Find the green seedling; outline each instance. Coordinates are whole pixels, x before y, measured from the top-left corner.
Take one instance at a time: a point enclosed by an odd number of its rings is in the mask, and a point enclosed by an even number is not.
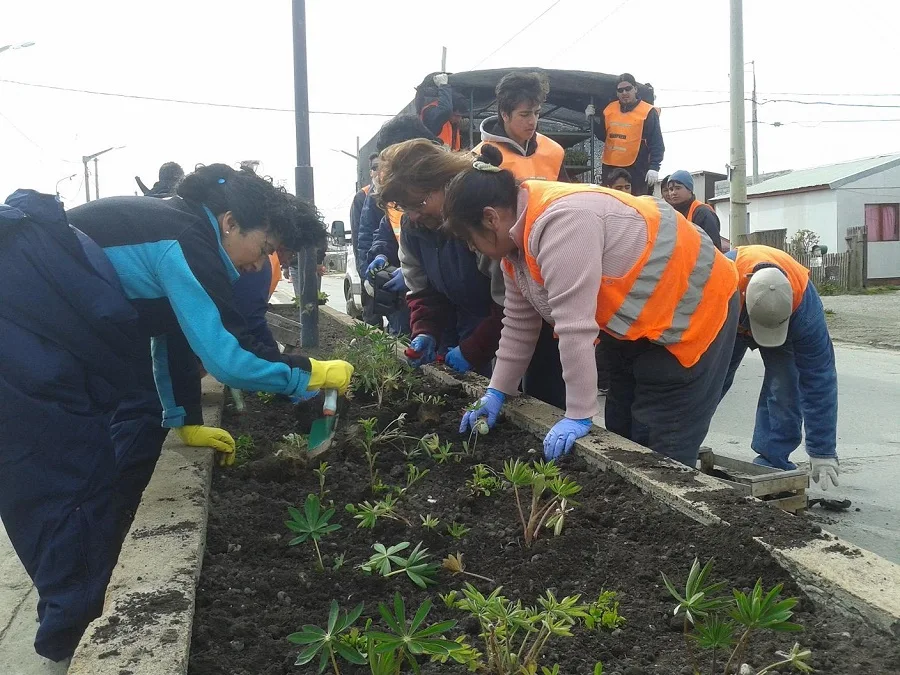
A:
[[[338,571],[344,566],[346,558],[346,552],[342,552],[341,554],[334,556],[332,563],[332,571]]]
[[[317,299],[320,301],[325,302],[327,303],[329,296],[326,292],[322,291],[318,291],[317,294]]]
[[[395,357],[400,343],[398,339],[379,329],[358,321],[351,329],[352,337],[344,358],[353,365],[355,370],[351,386],[354,391],[363,391],[375,396],[379,409],[383,404],[384,400],[394,393],[405,389],[411,377],[411,369]]]
[[[402,522],[408,526],[412,526],[410,522],[396,511],[397,501],[396,497],[392,494],[388,494],[382,500],[372,503],[365,501],[357,505],[347,504],[345,510],[354,516],[359,522],[356,528],[364,528],[371,529],[375,527],[378,519],[382,517]]]
[[[473,474],[472,478],[466,481],[465,485],[473,496],[480,496],[478,495],[490,496],[500,490],[503,486],[503,481],[495,471],[485,464],[478,464],[473,467]]]
[[[440,465],[443,465],[452,459],[458,463],[461,459],[461,454],[459,453],[452,452],[452,443],[448,441],[439,446],[435,452],[431,454],[431,458]]]
[[[437,433],[430,433],[421,437],[417,447],[423,450],[432,458],[434,453],[437,451],[440,446],[440,439]]]
[[[341,528],[340,524],[329,524],[330,520],[334,514],[334,509],[330,508],[322,511],[318,496],[314,494],[309,494],[306,500],[303,513],[294,507],[287,507],[292,520],[284,521],[287,528],[298,535],[287,544],[292,547],[310,539],[314,545],[318,560],[319,569],[324,571],[324,565],[318,543],[322,536]]]
[[[619,603],[616,599],[617,595],[614,591],[601,591],[597,601],[587,605],[587,615],[583,619],[585,626],[588,630],[600,629],[604,629],[612,631],[621,626],[626,622],[625,618],[619,615]]]
[[[313,473],[317,476],[319,484],[319,495],[320,501],[324,502],[326,494],[330,491],[325,489],[326,477],[328,471],[330,467],[328,463],[323,461],[319,463],[319,468],[313,469]]]
[[[356,650],[347,646],[342,639],[361,614],[363,609],[363,604],[358,605],[348,613],[341,614],[337,601],[332,600],[328,620],[325,629],[314,625],[304,625],[300,631],[289,635],[287,639],[292,643],[305,646],[295,661],[295,665],[299,666],[307,664],[319,655],[319,674],[323,673],[330,662],[335,675],[340,675],[336,654],[353,664],[366,665],[366,659]]]
[[[255,449],[255,444],[253,439],[250,435],[245,434],[238,436],[235,442],[235,464],[240,465],[244,464],[252,459]]]
[[[376,573],[386,578],[399,574],[405,573],[412,582],[424,590],[429,585],[436,584],[437,565],[425,561],[430,557],[425,548],[421,548],[422,541],[411,551],[408,557],[403,557],[399,554],[409,548],[411,542],[401,542],[395,545],[386,548],[383,544],[377,543],[372,546],[376,552],[368,561],[360,566],[363,571],[370,573]]]
[[[491,584],[495,583],[492,579],[478,574],[467,571],[464,564],[464,558],[462,553],[458,552],[454,555],[450,553],[442,562],[442,567],[454,575],[462,574],[483,580]]]
[[[442,395],[434,395],[418,392],[412,395],[412,400],[421,404],[436,406],[443,406],[446,404],[447,400],[446,396]]]
[[[403,434],[402,429],[405,422],[406,413],[402,413],[393,420],[381,431],[377,431],[378,418],[358,419],[363,431],[359,441],[363,448],[366,458],[369,471],[370,483],[373,493],[376,493],[376,487],[379,481],[378,473],[375,465],[379,454],[374,448],[381,446],[400,444],[402,449],[402,440],[412,438]]]
[[[256,394],[258,400],[263,404],[270,404],[275,400],[276,396],[274,393],[258,391]]]
[[[433,657],[448,657],[464,648],[462,644],[444,637],[445,633],[456,625],[456,620],[449,620],[426,626],[425,621],[432,607],[432,601],[428,599],[417,609],[411,619],[407,621],[406,606],[400,593],[395,593],[392,608],[384,604],[379,604],[379,612],[389,631],[367,631],[370,651],[380,656],[391,655],[390,663],[394,668],[393,673],[399,674],[404,661],[408,663],[414,672],[419,673],[419,666],[415,656],[422,655]]]
[[[555,525],[554,532],[558,534],[562,528],[562,519],[568,504],[575,505],[571,498],[583,489],[568,477],[560,475],[558,467],[552,462],[536,462],[531,466],[519,460],[505,462],[503,475],[507,481],[513,485],[516,503],[523,531],[523,542],[526,548],[530,548],[539,535],[542,528],[553,515],[560,514],[560,519]],[[531,487],[532,495],[529,513],[526,518],[520,495],[520,488]]]
[[[455,539],[460,539],[466,536],[472,529],[467,527],[463,524],[455,521],[453,523],[447,526],[447,533]]]
[[[428,474],[430,470],[426,469],[423,470],[410,463],[411,464],[407,464],[406,486],[398,490],[399,497],[403,497],[413,486],[424,478],[424,476]]]
[[[422,527],[433,531],[439,526],[440,520],[429,514],[425,516],[420,516],[422,523]]]

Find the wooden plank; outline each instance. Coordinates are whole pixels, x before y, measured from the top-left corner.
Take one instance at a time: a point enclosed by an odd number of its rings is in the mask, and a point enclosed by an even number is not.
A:
[[[777,470],[769,470],[769,472],[764,474],[753,475],[748,479],[753,483],[759,483],[767,481],[794,478],[798,478],[807,479],[808,475],[806,471],[802,469],[796,469],[794,470],[785,471]],[[807,483],[804,487],[808,487],[808,480]]]
[[[806,494],[800,494],[798,495],[792,495],[788,497],[768,500],[763,500],[766,504],[783,510],[791,513],[795,513],[806,509],[808,504],[808,499]]]
[[[757,483],[750,483],[751,494],[756,497],[781,493],[782,492],[796,492],[801,490],[805,490],[808,486],[808,476],[804,475],[803,477],[792,477],[784,479],[778,479]]]

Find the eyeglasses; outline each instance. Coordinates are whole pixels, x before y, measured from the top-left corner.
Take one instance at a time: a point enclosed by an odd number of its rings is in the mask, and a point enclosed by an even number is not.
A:
[[[427,205],[430,198],[433,193],[429,193],[422,201],[417,204],[412,205],[395,202],[389,206],[402,213],[416,213],[422,211]]]
[[[631,85],[629,85],[625,87],[617,87],[616,91],[621,94],[622,93],[628,93],[630,92],[635,88]]]

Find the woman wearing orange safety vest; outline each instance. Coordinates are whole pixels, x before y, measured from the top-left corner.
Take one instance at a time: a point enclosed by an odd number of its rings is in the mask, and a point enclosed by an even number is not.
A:
[[[552,323],[558,335],[566,391],[566,413],[544,439],[544,456],[552,459],[568,452],[576,439],[588,433],[593,415],[598,413],[594,343],[599,329],[609,356],[610,384],[605,413],[606,428],[687,465],[695,465],[699,447],[706,434],[731,357],[739,313],[736,269],[703,234],[665,203],[591,185],[528,180],[518,187],[512,173],[499,169],[500,155],[487,146],[473,166],[455,177],[448,187],[443,211],[450,229],[484,254],[503,261],[506,285],[505,318],[490,387],[477,408],[464,416],[461,431],[471,427],[483,415],[492,426],[507,395],[514,395],[538,336],[542,319]]]

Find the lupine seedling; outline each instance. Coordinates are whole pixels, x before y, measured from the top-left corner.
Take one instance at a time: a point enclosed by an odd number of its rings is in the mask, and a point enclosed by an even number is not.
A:
[[[450,553],[442,562],[442,567],[450,572],[454,575],[462,574],[486,581],[491,584],[495,583],[492,579],[466,570],[464,563],[464,558],[462,553],[458,552],[454,555]]]
[[[480,496],[478,495],[490,496],[500,490],[503,486],[503,481],[495,471],[485,464],[478,464],[473,467],[473,474],[472,478],[466,481],[465,485],[473,496]]]
[[[235,462],[238,466],[244,464],[252,458],[255,448],[255,444],[253,439],[250,435],[245,434],[238,436],[235,442]]]
[[[559,513],[564,501],[567,506],[572,497],[580,492],[582,488],[567,476],[561,476],[558,467],[552,462],[539,461],[530,466],[519,460],[505,462],[503,475],[513,486],[516,503],[523,531],[523,542],[526,548],[530,548],[539,535],[542,528],[551,516]],[[519,490],[530,486],[532,493],[530,509],[527,518],[523,508]]]
[[[358,651],[346,645],[342,639],[361,614],[363,609],[363,604],[358,605],[348,613],[341,614],[337,601],[332,600],[328,620],[325,629],[314,625],[304,625],[300,631],[289,635],[287,639],[292,643],[305,646],[295,661],[295,666],[305,665],[320,655],[318,672],[323,674],[330,661],[335,675],[340,675],[336,654],[353,664],[366,665],[366,660]]]
[[[442,395],[434,395],[417,392],[412,397],[413,400],[421,404],[437,406],[442,406],[446,404],[446,396]]]
[[[292,520],[284,521],[287,528],[298,535],[287,544],[292,547],[308,540],[313,541],[318,560],[319,569],[324,571],[324,565],[318,543],[322,536],[341,528],[340,524],[330,524],[329,522],[334,513],[334,509],[330,508],[322,511],[318,496],[314,494],[309,494],[306,500],[303,513],[294,507],[287,507]]]
[[[372,529],[377,522],[378,518],[382,517],[402,522],[408,526],[412,526],[410,522],[396,511],[397,499],[393,494],[388,494],[382,500],[372,503],[365,501],[357,505],[347,504],[345,510],[353,515],[355,519],[360,520],[356,528],[365,528]]]
[[[379,409],[390,394],[405,389],[411,370],[396,358],[396,349],[399,343],[398,339],[379,329],[358,321],[351,329],[352,337],[345,357],[354,367],[355,371],[351,387],[355,390],[361,390],[374,395]]]
[[[377,493],[377,486],[379,482],[378,473],[375,466],[378,455],[374,448],[383,445],[401,443],[402,448],[402,440],[412,438],[402,433],[402,428],[405,422],[405,413],[401,413],[398,417],[390,422],[381,432],[377,431],[378,418],[359,419],[358,421],[362,428],[363,433],[359,441],[364,450],[370,475],[370,483],[373,493]]]
[[[440,520],[429,514],[425,516],[420,516],[422,523],[422,527],[433,531],[439,526]]]
[[[627,620],[618,613],[619,603],[616,599],[617,595],[615,591],[601,591],[597,601],[587,605],[587,615],[583,619],[585,626],[588,630],[601,629],[614,630],[625,623]]]
[[[386,578],[399,574],[405,573],[414,584],[424,589],[429,585],[437,583],[436,579],[437,565],[426,561],[430,556],[420,541],[407,557],[403,557],[399,554],[409,548],[411,542],[402,542],[386,548],[383,544],[377,543],[372,546],[376,552],[368,561],[360,566],[362,570],[371,573],[376,573]]]
[[[421,480],[429,473],[429,469],[420,469],[413,464],[407,464],[407,471],[405,487],[399,489],[397,494],[401,497],[405,495],[415,484]]]
[[[317,477],[319,482],[319,495],[320,501],[324,502],[326,494],[330,491],[325,489],[326,477],[328,471],[330,467],[328,463],[324,461],[320,463],[318,468],[312,470]]]
[[[337,571],[341,569],[345,563],[346,557],[346,552],[342,552],[341,554],[334,556],[332,563],[332,570]]]
[[[460,539],[465,536],[470,532],[471,528],[466,527],[464,524],[454,521],[453,523],[447,526],[447,533],[455,539]]]
[[[269,404],[274,401],[276,396],[274,393],[258,391],[256,395],[259,401],[263,404]]]

